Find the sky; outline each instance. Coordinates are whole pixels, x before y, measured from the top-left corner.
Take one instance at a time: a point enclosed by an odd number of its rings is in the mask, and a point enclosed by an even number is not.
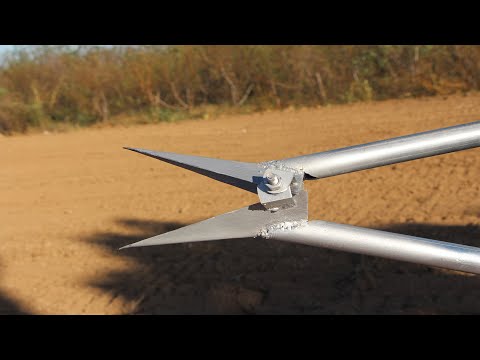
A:
[[[14,49],[16,45],[0,45],[0,57],[7,52]],[[103,46],[108,47],[113,45],[96,45],[99,46]],[[29,46],[27,45],[20,45],[23,46]],[[130,46],[128,45],[121,45],[124,46]],[[72,46],[76,46],[74,45],[69,45]]]
[[[14,49],[15,47],[16,46],[20,46],[25,47],[23,46],[28,46],[30,45],[0,45],[0,62],[2,59],[4,54]],[[95,46],[109,47],[113,45],[111,45],[97,45]],[[123,46],[133,46],[131,45],[120,45]],[[74,45],[68,45],[71,46],[76,46]]]
[[[16,45],[0,45],[0,56],[1,56],[5,53],[9,51],[14,49]],[[20,45],[23,46],[29,46],[27,45]]]
[[[0,45],[0,56],[6,51],[13,49],[14,45]]]

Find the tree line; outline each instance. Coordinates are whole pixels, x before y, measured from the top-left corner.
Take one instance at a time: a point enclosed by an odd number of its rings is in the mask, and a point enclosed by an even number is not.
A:
[[[83,126],[111,120],[123,115],[133,116],[138,115],[148,116],[153,121],[169,120],[176,114],[188,115],[209,105],[233,109],[248,108],[252,111],[293,106],[311,106],[463,92],[480,89],[480,46],[456,45],[435,46],[421,45],[375,45],[367,46],[353,45],[329,46],[309,45],[227,45],[219,46],[37,46],[19,48],[5,55],[0,65],[0,132],[6,133],[26,130],[30,127],[51,127],[61,123]]]

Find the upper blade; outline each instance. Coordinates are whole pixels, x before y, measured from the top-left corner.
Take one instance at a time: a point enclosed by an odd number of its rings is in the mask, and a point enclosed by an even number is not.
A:
[[[187,155],[165,152],[160,152],[148,150],[125,147],[126,149],[161,160],[168,163],[187,169],[211,178],[248,191],[255,193],[257,192],[257,184],[262,178],[265,168],[261,165],[255,163],[251,163],[218,159],[198,156]]]

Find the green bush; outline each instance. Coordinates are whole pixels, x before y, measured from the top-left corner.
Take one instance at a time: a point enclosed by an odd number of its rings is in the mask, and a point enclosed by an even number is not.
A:
[[[199,116],[199,110],[212,105],[223,112],[227,109],[243,112],[293,106],[305,106],[453,93],[480,89],[480,46],[454,45],[370,45],[312,46],[277,45],[271,46],[253,45],[223,46],[169,46],[101,47],[41,46],[25,47],[7,55],[0,70],[0,132],[23,131],[29,127],[45,128],[62,124],[85,126],[103,122],[111,122],[123,115],[144,115],[141,121],[176,121],[189,116]]]
[[[28,124],[27,118],[28,110],[24,105],[16,103],[0,104],[0,133],[7,134],[18,133],[25,132],[27,128]]]

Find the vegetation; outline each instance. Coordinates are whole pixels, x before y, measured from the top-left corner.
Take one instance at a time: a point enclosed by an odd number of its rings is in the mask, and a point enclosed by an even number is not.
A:
[[[36,46],[17,49],[5,56],[0,67],[0,133],[24,132],[30,127],[47,129],[65,126],[84,126],[100,123],[111,123],[123,118],[136,119],[140,122],[171,121],[187,117],[206,117],[211,109],[235,111],[252,111],[291,106],[309,106],[393,98],[423,96],[480,90],[480,46],[453,45],[439,46],[378,46],[254,46],[242,45],[238,46],[135,46],[128,47],[68,46]]]

